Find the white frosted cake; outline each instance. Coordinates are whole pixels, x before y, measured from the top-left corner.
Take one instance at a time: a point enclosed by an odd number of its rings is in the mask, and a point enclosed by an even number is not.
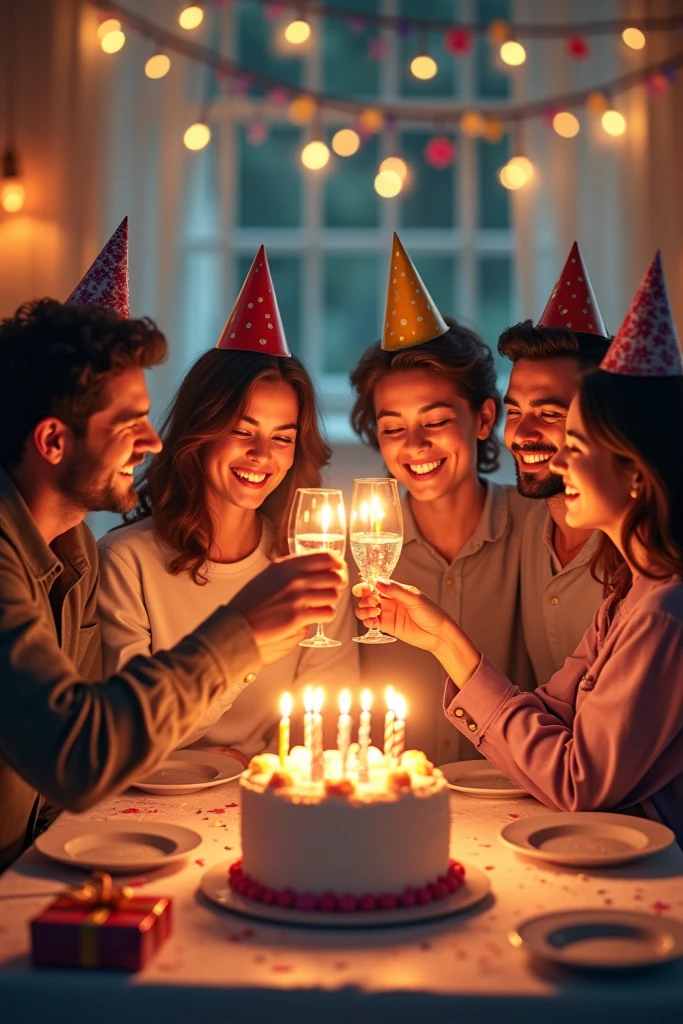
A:
[[[365,911],[409,907],[448,896],[462,884],[463,868],[449,859],[450,820],[448,790],[444,776],[418,751],[405,752],[398,767],[371,747],[367,773],[360,782],[356,752],[352,747],[343,779],[338,751],[325,751],[325,780],[312,783],[307,751],[294,747],[283,770],[274,754],[257,755],[240,778],[242,859],[230,868],[230,885],[243,896],[263,903],[306,910]]]

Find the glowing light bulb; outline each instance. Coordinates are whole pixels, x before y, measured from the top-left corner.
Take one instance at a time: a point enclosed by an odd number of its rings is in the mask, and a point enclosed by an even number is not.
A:
[[[110,31],[101,38],[100,44],[102,49],[105,53],[112,54],[121,50],[125,43],[125,34],[119,29],[114,31]]]
[[[459,125],[462,133],[469,137],[476,137],[482,135],[486,130],[486,119],[476,111],[469,111],[464,113],[460,119]]]
[[[628,27],[622,31],[622,40],[628,47],[635,50],[639,50],[644,48],[646,44],[646,39],[644,34],[640,29],[633,27]]]
[[[25,201],[25,190],[22,184],[17,180],[8,179],[4,181],[0,188],[0,204],[6,213],[14,213],[21,210]]]
[[[353,129],[345,128],[336,132],[332,139],[332,148],[337,155],[344,157],[352,156],[357,152],[360,146],[360,136]]]
[[[406,163],[402,158],[395,156],[389,156],[382,161],[379,167],[379,172],[391,171],[398,174],[402,182],[405,182],[408,172],[408,167]]]
[[[413,76],[421,80],[429,80],[436,76],[438,69],[436,62],[433,58],[426,54],[420,54],[413,59],[410,66]]]
[[[507,163],[499,170],[499,180],[504,187],[509,190],[516,190],[523,187],[527,182],[527,174],[523,167]]]
[[[401,191],[403,186],[403,182],[399,174],[393,170],[386,170],[378,172],[374,180],[374,187],[376,192],[383,198],[392,198],[398,195]]]
[[[577,135],[580,130],[580,124],[575,115],[567,111],[561,111],[554,116],[552,121],[553,127],[557,134],[566,138],[571,138]]]
[[[507,166],[511,168],[517,168],[521,170],[525,176],[525,183],[527,183],[533,179],[535,171],[532,161],[527,156],[515,156],[509,160]]]
[[[97,30],[97,37],[100,41],[106,35],[111,32],[118,31],[121,29],[121,22],[115,18],[106,18],[99,26]]]
[[[204,11],[200,6],[196,5],[186,6],[180,13],[178,19],[180,27],[186,30],[191,30],[197,28],[202,23],[204,16]]]
[[[306,95],[302,95],[295,98],[290,104],[288,110],[288,116],[290,121],[295,124],[302,124],[310,120],[314,115],[316,111],[316,104],[312,97]]]
[[[514,40],[507,40],[500,46],[500,56],[503,62],[510,66],[520,66],[526,61],[527,55],[524,46],[520,43]]]
[[[197,122],[189,127],[185,132],[183,137],[184,145],[189,149],[195,151],[203,149],[209,142],[211,138],[211,132],[209,126],[201,122]]]
[[[311,25],[304,19],[298,18],[291,22],[285,27],[284,34],[285,40],[292,45],[301,45],[307,41],[311,35]]]
[[[301,160],[303,165],[310,170],[322,170],[327,164],[330,157],[330,153],[329,149],[325,143],[319,140],[315,140],[308,143],[303,149],[301,153]]]
[[[602,116],[601,123],[604,130],[609,134],[615,136],[622,135],[626,129],[626,121],[623,115],[619,112],[615,110],[607,110]]]
[[[169,71],[171,64],[170,58],[166,54],[158,53],[149,58],[145,65],[145,74],[151,79],[159,79],[165,76]]]

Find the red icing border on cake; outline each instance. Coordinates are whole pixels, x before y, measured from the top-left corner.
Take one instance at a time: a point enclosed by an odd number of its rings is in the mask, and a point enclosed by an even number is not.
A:
[[[228,885],[238,894],[252,901],[285,909],[292,909],[310,912],[314,911],[347,913],[405,909],[443,899],[457,891],[463,884],[465,873],[463,865],[451,859],[446,873],[421,888],[408,887],[400,893],[366,894],[361,897],[346,893],[340,895],[330,891],[319,896],[309,893],[298,893],[290,889],[275,890],[265,887],[243,872],[241,857],[230,866],[228,874]]]

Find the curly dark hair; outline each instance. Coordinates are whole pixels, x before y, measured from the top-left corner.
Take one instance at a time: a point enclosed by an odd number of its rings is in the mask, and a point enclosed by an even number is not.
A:
[[[529,319],[507,328],[499,337],[498,348],[499,354],[515,363],[520,359],[537,360],[561,357],[569,357],[577,360],[581,370],[593,369],[599,366],[611,343],[612,338],[583,332],[575,332],[567,328],[552,328],[534,325],[533,321]]]
[[[113,311],[102,307],[67,305],[48,298],[22,304],[13,317],[0,320],[0,465],[8,468],[20,462],[27,441],[38,422],[49,417],[59,418],[79,437],[85,436],[89,417],[105,406],[107,382],[131,367],[149,368],[162,362],[168,347],[165,337],[151,319],[123,320]]]
[[[497,385],[497,377],[492,353],[480,336],[450,317],[444,317],[450,330],[440,337],[424,344],[393,352],[384,351],[378,342],[366,351],[350,374],[350,383],[357,396],[351,414],[351,425],[358,436],[373,448],[379,450],[373,395],[378,382],[391,372],[417,368],[429,370],[450,381],[458,395],[467,401],[473,412],[479,412],[487,398],[494,401],[496,410],[494,426],[488,438],[477,441],[477,467],[479,473],[491,473],[499,468],[500,444],[495,431],[501,416],[502,404]]]

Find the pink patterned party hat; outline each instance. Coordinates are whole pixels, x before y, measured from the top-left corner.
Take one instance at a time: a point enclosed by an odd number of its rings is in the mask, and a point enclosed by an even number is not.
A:
[[[83,277],[67,299],[65,304],[84,305],[100,305],[115,311],[123,320],[130,317],[129,301],[128,250],[128,218],[125,217]]]

